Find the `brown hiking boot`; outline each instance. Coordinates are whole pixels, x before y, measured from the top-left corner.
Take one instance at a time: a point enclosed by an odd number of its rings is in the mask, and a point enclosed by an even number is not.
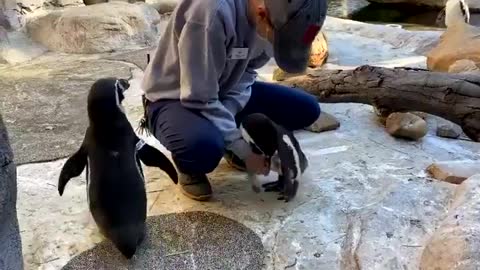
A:
[[[209,199],[212,195],[212,189],[208,179],[206,175],[189,175],[180,173],[179,182],[182,193],[186,196],[194,200],[200,201],[204,201]]]
[[[232,152],[231,151],[227,151],[224,156],[225,159],[229,165],[230,166],[233,168],[237,169],[237,170],[245,172],[246,170],[246,166],[243,160],[242,160],[238,157]]]

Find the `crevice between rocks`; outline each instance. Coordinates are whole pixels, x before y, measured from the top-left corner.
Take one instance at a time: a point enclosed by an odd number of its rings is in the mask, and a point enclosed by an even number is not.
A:
[[[345,238],[342,244],[341,249],[341,269],[361,270],[361,266],[360,259],[358,255],[358,249],[361,244],[362,238],[362,228],[363,222],[361,218],[358,214],[348,214],[347,217],[347,228]]]

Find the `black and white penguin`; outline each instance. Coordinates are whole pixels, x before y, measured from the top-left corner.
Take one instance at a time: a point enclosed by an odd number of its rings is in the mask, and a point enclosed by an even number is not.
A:
[[[452,27],[455,25],[468,25],[470,22],[470,13],[468,5],[464,0],[447,0],[444,8],[440,12],[436,20],[436,24],[439,26]]]
[[[292,132],[277,124],[265,115],[258,113],[248,115],[241,123],[240,128],[243,139],[247,141],[252,148],[252,152],[264,155],[268,160],[271,170],[278,173],[278,180],[274,182],[268,183],[262,185],[264,191],[267,192],[273,191],[280,192],[281,196],[277,199],[288,202],[296,195],[299,183],[298,181],[302,176],[308,166],[308,161],[297,140]],[[255,192],[260,192],[261,188],[256,175],[249,174],[249,179]]]
[[[137,136],[128,120],[122,105],[125,90],[129,88],[129,84],[127,80],[112,78],[104,78],[96,81],[92,86],[88,95],[88,111],[89,125],[87,129],[81,146],[65,163],[60,174],[58,184],[58,192],[62,197],[66,185],[70,179],[79,176],[86,166],[87,197],[90,211],[101,232],[107,239],[111,240],[122,254],[129,259],[136,253],[137,247],[144,239],[147,204],[145,181],[140,161],[146,165],[158,167],[167,173],[176,185],[179,180],[175,167],[164,154],[146,143]]]

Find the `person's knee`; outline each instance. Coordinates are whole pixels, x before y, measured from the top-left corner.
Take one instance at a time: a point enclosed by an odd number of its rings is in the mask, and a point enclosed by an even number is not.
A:
[[[175,160],[181,172],[189,174],[206,174],[212,172],[218,165],[224,154],[224,142],[222,136],[211,130],[204,132],[201,131],[193,132],[185,138],[183,144],[184,144],[183,151],[179,151],[173,155]]]
[[[316,97],[309,95],[306,100],[305,108],[306,108],[305,116],[303,118],[304,120],[303,127],[307,127],[313,124],[319,117],[321,113],[321,110],[320,105]]]
[[[320,105],[315,97],[306,93],[302,98],[300,102],[299,101],[297,106],[295,115],[297,115],[296,119],[292,123],[293,127],[291,128],[295,130],[305,128],[311,125],[320,117],[321,111]]]

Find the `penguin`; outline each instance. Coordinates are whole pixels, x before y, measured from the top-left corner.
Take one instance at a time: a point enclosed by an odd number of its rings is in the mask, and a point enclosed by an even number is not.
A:
[[[255,113],[247,116],[243,119],[240,125],[240,130],[243,138],[250,146],[253,153],[264,155],[272,171],[278,172],[278,180],[276,181],[264,184],[260,187],[256,175],[249,173],[248,177],[254,191],[258,193],[263,189],[266,193],[274,191],[280,193],[278,199],[288,202],[295,197],[298,189],[299,181],[308,167],[309,163],[296,138],[293,133],[282,126],[277,124],[265,115],[260,113]]]
[[[94,82],[90,89],[87,100],[87,107],[89,123],[82,142],[78,150],[68,158],[61,171],[58,181],[58,191],[61,197],[65,188],[70,179],[79,176],[86,167],[86,187],[89,209],[101,233],[114,244],[119,251],[129,260],[136,252],[138,245],[142,243],[145,235],[147,203],[144,173],[141,166],[141,161],[147,166],[155,166],[166,172],[175,184],[179,183],[176,168],[162,152],[147,144],[136,135],[126,116],[122,103],[124,99],[124,92],[130,86],[127,80],[114,78],[103,78]]]
[[[450,27],[457,24],[461,24],[466,25],[470,24],[470,13],[468,5],[464,0],[448,0],[445,5],[445,6],[439,13],[436,19],[436,25],[442,27]]]

